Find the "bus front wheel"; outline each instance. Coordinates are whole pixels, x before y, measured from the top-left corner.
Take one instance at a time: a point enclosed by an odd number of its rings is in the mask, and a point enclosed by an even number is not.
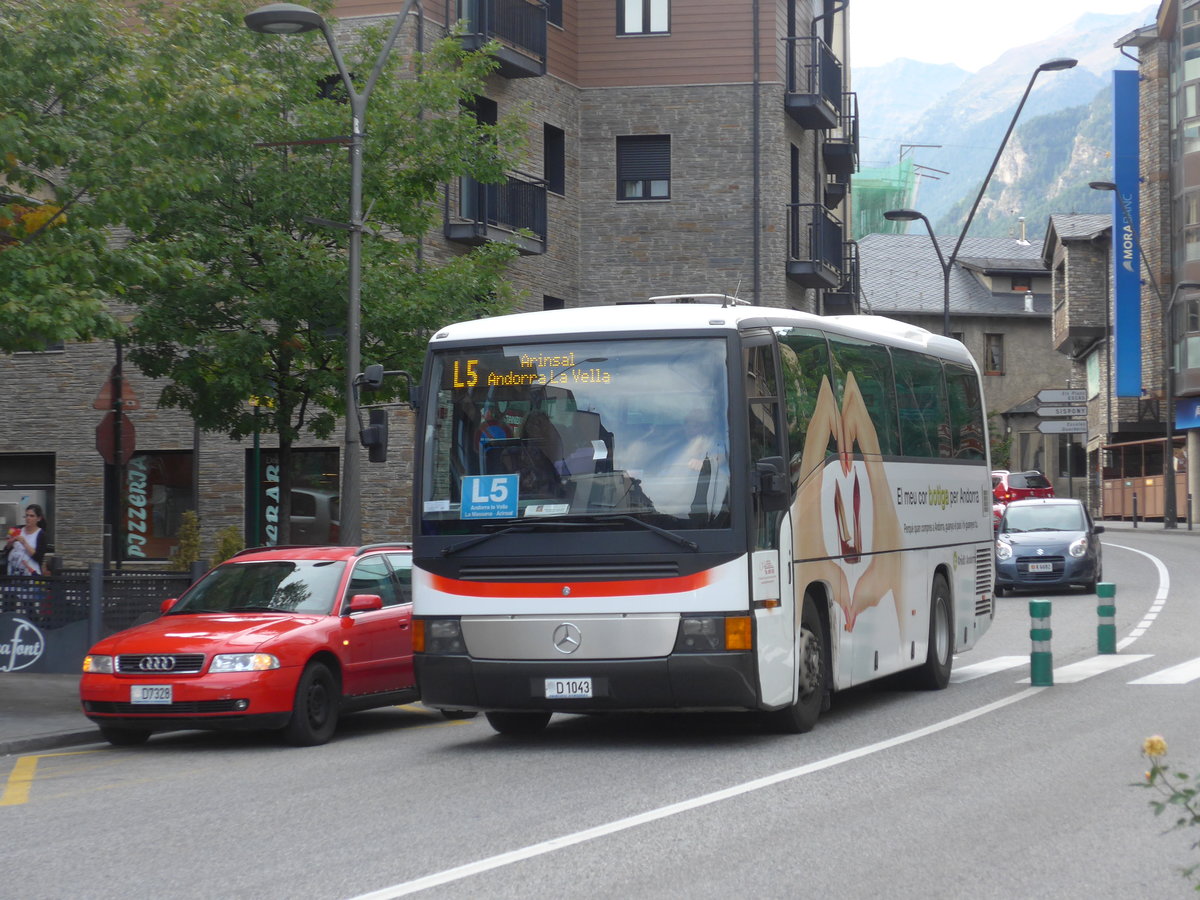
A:
[[[915,687],[928,690],[942,690],[949,684],[953,656],[954,628],[949,586],[944,576],[939,574],[934,577],[930,602],[930,618],[927,655],[925,662],[913,672]]]
[[[534,734],[543,730],[550,720],[551,712],[516,712],[490,711],[485,713],[487,720],[494,730],[500,734],[517,736]]]
[[[825,647],[826,643],[825,628],[813,597],[806,593],[804,598],[797,649],[798,678],[796,699],[790,706],[768,713],[769,724],[779,733],[796,734],[805,733],[813,729],[825,702],[827,673]]]

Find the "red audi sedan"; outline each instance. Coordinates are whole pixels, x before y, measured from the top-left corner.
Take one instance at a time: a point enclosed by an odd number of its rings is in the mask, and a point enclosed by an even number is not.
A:
[[[115,745],[140,745],[155,731],[186,729],[278,729],[292,745],[316,745],[330,740],[341,713],[417,700],[411,648],[411,551],[407,544],[392,545],[260,548],[243,551],[210,571],[178,599],[164,601],[160,617],[101,640],[84,659],[80,688],[83,711]]]

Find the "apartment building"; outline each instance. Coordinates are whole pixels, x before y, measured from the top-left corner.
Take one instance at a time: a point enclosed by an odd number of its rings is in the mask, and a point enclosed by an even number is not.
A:
[[[472,109],[483,122],[516,110],[527,125],[527,151],[504,185],[479,184],[465,178],[444,187],[442,229],[424,236],[423,248],[433,259],[485,241],[515,241],[521,253],[509,271],[524,310],[639,300],[661,294],[719,291],[766,305],[829,313],[857,312],[857,253],[847,231],[850,183],[858,157],[857,108],[848,78],[846,3],[839,0],[433,0],[415,9],[392,52],[411,54],[461,22],[461,40],[471,49],[496,40],[498,67]],[[97,343],[0,358],[0,373],[12,388],[1,402],[11,427],[0,434],[0,525],[16,525],[22,505],[37,501],[47,509],[55,552],[67,567],[99,560],[131,565],[161,563],[174,553],[180,513],[197,510],[207,553],[218,530],[236,525],[251,543],[268,539],[278,494],[272,435],[240,442],[198,431],[184,413],[155,408],[160,387],[127,365],[119,368],[129,435],[114,455],[112,428],[104,424],[121,351],[111,344]],[[361,504],[364,542],[408,537],[412,434],[407,412],[390,412],[391,451],[388,463],[364,465]],[[340,445],[305,438],[297,446],[292,516],[293,536],[318,543],[338,538]],[[333,7],[335,40],[351,43],[360,29],[390,21],[405,5],[403,0],[342,0]],[[106,464],[97,447],[122,464]],[[36,395],[36,412],[21,401]]]

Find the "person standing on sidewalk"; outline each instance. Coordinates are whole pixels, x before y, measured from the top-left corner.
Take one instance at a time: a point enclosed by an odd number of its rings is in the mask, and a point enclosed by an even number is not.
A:
[[[42,508],[36,504],[30,504],[25,511],[25,526],[9,536],[6,547],[8,557],[7,575],[43,575],[43,563],[47,547],[46,522]]]

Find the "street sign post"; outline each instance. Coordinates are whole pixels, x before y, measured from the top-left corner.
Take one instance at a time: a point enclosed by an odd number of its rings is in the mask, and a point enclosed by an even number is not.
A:
[[[1037,427],[1039,432],[1043,434],[1086,434],[1088,430],[1086,420],[1078,419],[1060,419],[1039,422]]]
[[[1039,404],[1072,404],[1085,403],[1088,398],[1086,389],[1046,389],[1038,392],[1036,398]]]
[[[1037,409],[1037,415],[1043,417],[1085,417],[1088,411],[1086,406],[1039,406]]]

